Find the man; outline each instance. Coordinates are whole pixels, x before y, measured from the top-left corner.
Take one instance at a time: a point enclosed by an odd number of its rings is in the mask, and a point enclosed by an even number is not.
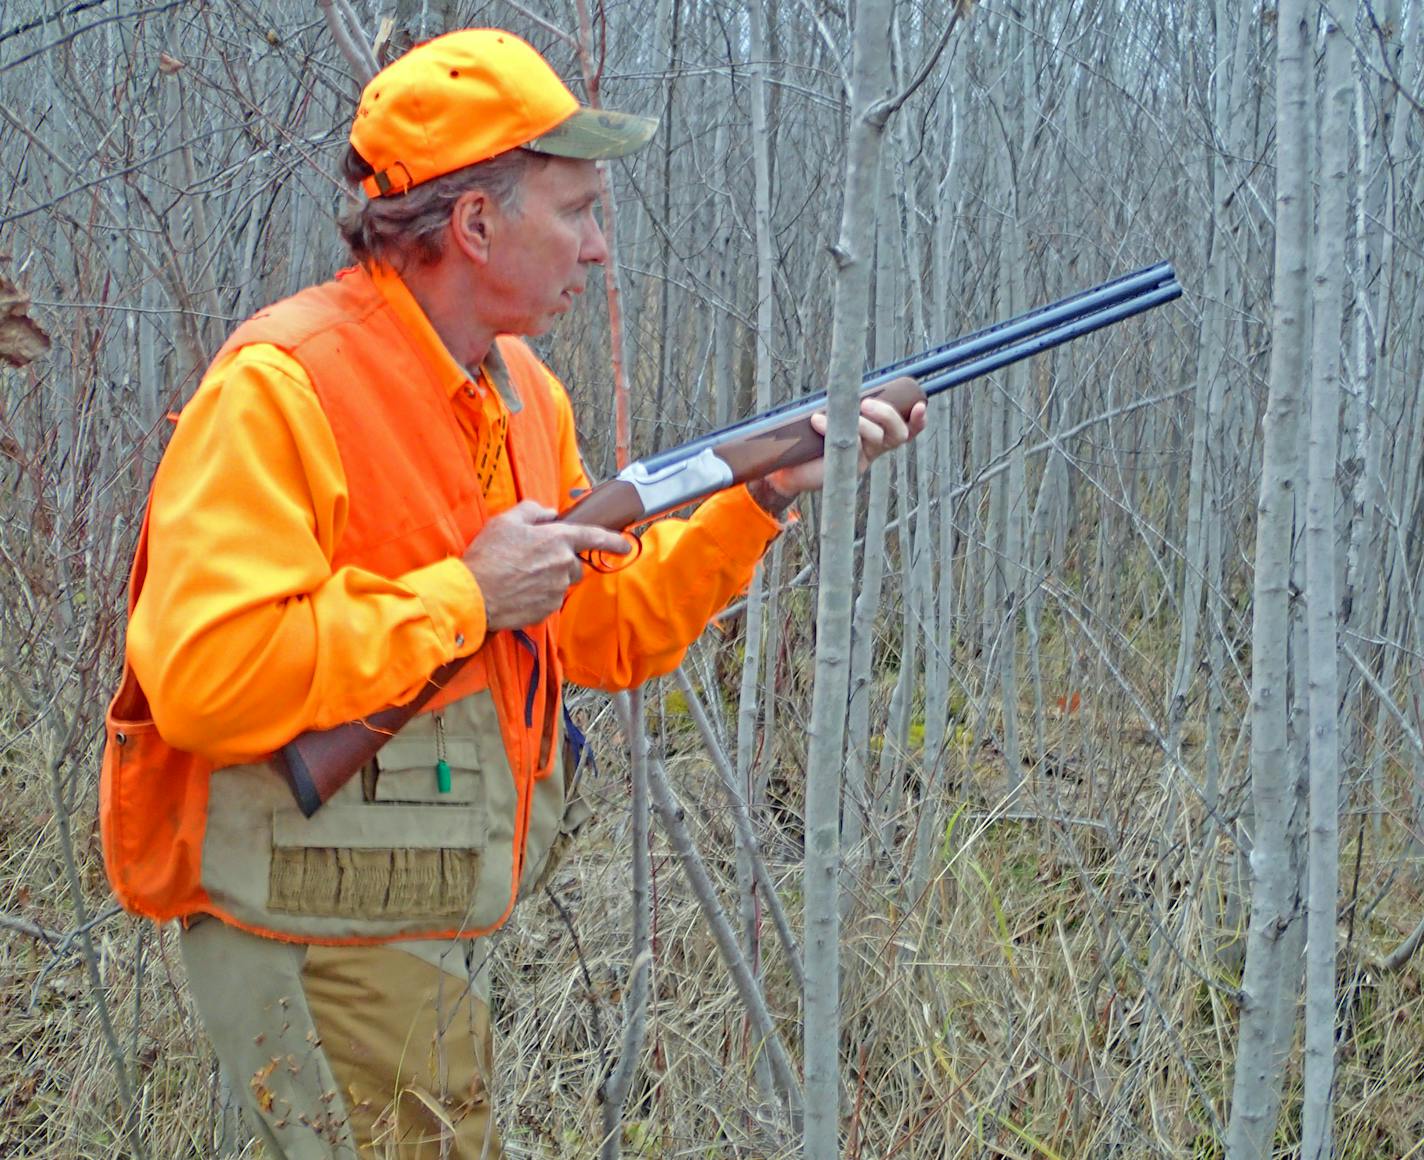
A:
[[[247,1097],[271,1155],[306,1160],[373,1149],[405,1156],[499,1156],[485,1091],[491,1051],[481,941],[540,879],[565,811],[560,735],[561,681],[623,689],[674,667],[710,616],[745,584],[795,494],[820,484],[818,462],[709,499],[689,520],[664,520],[647,531],[639,559],[612,575],[586,573],[579,553],[627,551],[616,533],[550,522],[589,482],[580,463],[567,393],[517,336],[543,334],[572,304],[607,251],[595,216],[599,160],[630,154],[652,135],[651,120],[582,108],[532,47],[501,30],[462,30],[415,48],[368,84],[355,119],[346,171],[367,197],[342,228],[360,265],[257,314],[231,336],[183,413],[157,473],[135,560],[124,683],[111,708],[100,804],[106,863],[115,892],[129,909],[161,921],[176,917],[194,999],[224,1067]],[[269,756],[306,729],[331,727],[413,699],[436,668],[470,658],[411,723],[309,819],[300,813]],[[868,403],[861,422],[865,459],[906,441],[924,422]]]

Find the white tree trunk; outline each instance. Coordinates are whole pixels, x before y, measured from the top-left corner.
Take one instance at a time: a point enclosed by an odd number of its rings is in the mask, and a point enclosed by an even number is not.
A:
[[[1370,72],[1370,61],[1362,55],[1359,64],[1359,182],[1356,237],[1357,269],[1354,396],[1347,403],[1354,481],[1342,605],[1347,629],[1378,638],[1385,578],[1377,566],[1380,554],[1389,552],[1380,533],[1381,511],[1389,495],[1383,475],[1385,448],[1379,404],[1388,390],[1390,311],[1397,278],[1395,237],[1399,226],[1401,176],[1397,160],[1405,146],[1409,117],[1401,116],[1402,100],[1394,85]],[[1350,763],[1370,770],[1368,808],[1377,834],[1383,818],[1383,747],[1376,739],[1377,702],[1364,698],[1360,677],[1352,673],[1348,681],[1350,708],[1344,718],[1353,724],[1343,747]],[[1374,7],[1377,20],[1398,31],[1386,63],[1399,70],[1403,43],[1400,0],[1385,0]],[[1368,652],[1377,675],[1383,662],[1378,644]],[[1374,118],[1372,128],[1366,132],[1367,104]]]
[[[1266,410],[1255,563],[1251,715],[1251,793],[1254,810],[1251,910],[1245,971],[1241,991],[1240,1031],[1227,1144],[1229,1160],[1255,1160],[1270,1155],[1278,1116],[1292,1021],[1281,1014],[1295,1006],[1299,966],[1290,950],[1302,916],[1296,865],[1302,820],[1295,810],[1297,771],[1292,766],[1288,724],[1292,707],[1290,683],[1292,538],[1300,470],[1298,462],[1304,355],[1309,338],[1307,263],[1309,176],[1307,170],[1310,83],[1308,69],[1309,28],[1305,0],[1286,0],[1281,6],[1278,33],[1276,241],[1269,396]]]
[[[1327,12],[1325,30],[1325,81],[1320,122],[1321,197],[1315,221],[1313,345],[1307,483],[1306,573],[1309,674],[1309,840],[1307,864],[1307,911],[1304,1087],[1302,1105],[1302,1160],[1330,1160],[1333,1151],[1332,1120],[1336,1018],[1336,918],[1339,882],[1340,751],[1338,733],[1338,618],[1336,597],[1337,545],[1334,511],[1337,499],[1336,471],[1341,393],[1343,288],[1345,277],[1345,232],[1338,224],[1347,219],[1350,115],[1353,96],[1349,46],[1339,26]],[[1353,3],[1343,3],[1332,14],[1347,27],[1353,27]]]
[[[770,409],[772,399],[772,366],[771,343],[774,324],[773,269],[771,223],[770,143],[767,117],[764,6],[757,4],[749,10],[751,64],[750,91],[754,187],[757,304],[755,318],[755,348],[756,410]],[[757,727],[760,706],[771,704],[775,691],[770,682],[761,690],[763,644],[766,637],[765,567],[759,565],[750,585],[745,626],[746,647],[741,676],[737,730],[737,789],[749,811],[758,798],[753,789],[759,751]],[[759,974],[761,961],[750,853],[739,842],[737,860],[741,932],[753,970]],[[769,1061],[759,1052],[755,1066],[764,1088],[770,1080]],[[719,399],[733,392],[731,378],[717,386]]]
[[[826,1160],[839,1155],[839,1057],[840,1011],[839,946],[840,812],[851,628],[854,518],[856,484],[858,388],[863,365],[869,296],[869,264],[875,223],[864,207],[877,205],[885,110],[876,108],[887,98],[890,76],[889,33],[891,0],[864,0],[856,13],[850,91],[850,121],[842,220],[835,253],[838,267],[833,313],[826,448],[826,481],[823,494],[816,655],[806,793],[805,938],[805,1126],[803,1149],[806,1160]]]
[[[623,1108],[639,1065],[645,1035],[652,963],[652,920],[651,863],[649,843],[650,809],[648,770],[650,747],[644,726],[642,689],[635,689],[616,698],[629,745],[631,793],[632,937],[628,985],[624,1005],[624,1032],[618,1059],[603,1085],[603,1139],[600,1151],[601,1160],[616,1160],[621,1154]]]
[[[846,870],[853,875],[861,869],[857,855],[872,819],[872,802],[883,790],[883,783],[871,785],[871,712],[875,689],[873,666],[876,655],[876,623],[881,605],[885,574],[885,547],[892,463],[882,458],[870,470],[860,587],[854,603],[847,727],[845,796],[841,837],[850,856]],[[897,355],[891,339],[898,329],[897,300],[894,254],[894,200],[887,192],[880,200],[880,212],[876,215],[874,364],[887,365]],[[868,864],[877,847],[866,848],[864,862]]]

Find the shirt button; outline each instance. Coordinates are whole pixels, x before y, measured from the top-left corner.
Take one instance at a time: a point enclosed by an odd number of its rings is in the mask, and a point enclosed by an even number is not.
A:
[[[477,393],[475,387],[471,385],[467,385],[465,389],[466,396],[471,398],[475,397]]]
[[[454,642],[457,648],[465,645],[465,638],[462,632],[455,635]]]

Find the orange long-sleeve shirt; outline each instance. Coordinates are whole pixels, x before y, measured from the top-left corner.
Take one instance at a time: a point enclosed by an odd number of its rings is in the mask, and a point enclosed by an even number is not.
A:
[[[436,666],[479,649],[486,634],[483,598],[469,569],[455,556],[392,578],[354,567],[333,568],[331,561],[345,525],[348,497],[340,453],[307,373],[295,359],[272,345],[242,346],[213,365],[180,419],[153,483],[148,574],[128,628],[127,654],[166,742],[225,764],[262,758],[304,730],[339,724],[412,697]],[[630,687],[675,666],[712,613],[741,588],[781,526],[740,487],[707,500],[689,520],[665,519],[644,532],[642,553],[633,565],[613,574],[590,573],[567,595],[558,649],[569,681],[607,689]],[[485,373],[473,378],[451,358],[404,285],[391,271],[376,271],[374,279],[411,338],[443,368],[450,400],[486,489],[486,508],[494,515],[516,503],[514,476],[503,445],[507,406]],[[572,409],[562,385],[548,375],[559,418],[557,437],[564,494],[571,497],[590,485],[577,450]]]

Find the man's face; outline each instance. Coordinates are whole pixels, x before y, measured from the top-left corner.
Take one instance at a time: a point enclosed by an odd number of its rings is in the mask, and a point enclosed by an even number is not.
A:
[[[541,164],[532,165],[522,178],[519,194],[512,208],[491,207],[488,257],[480,277],[476,309],[483,322],[502,334],[537,335],[547,331],[557,317],[572,308],[575,296],[583,292],[590,264],[602,264],[607,258],[606,244],[594,211],[599,199],[600,179],[595,162],[550,157]]]

